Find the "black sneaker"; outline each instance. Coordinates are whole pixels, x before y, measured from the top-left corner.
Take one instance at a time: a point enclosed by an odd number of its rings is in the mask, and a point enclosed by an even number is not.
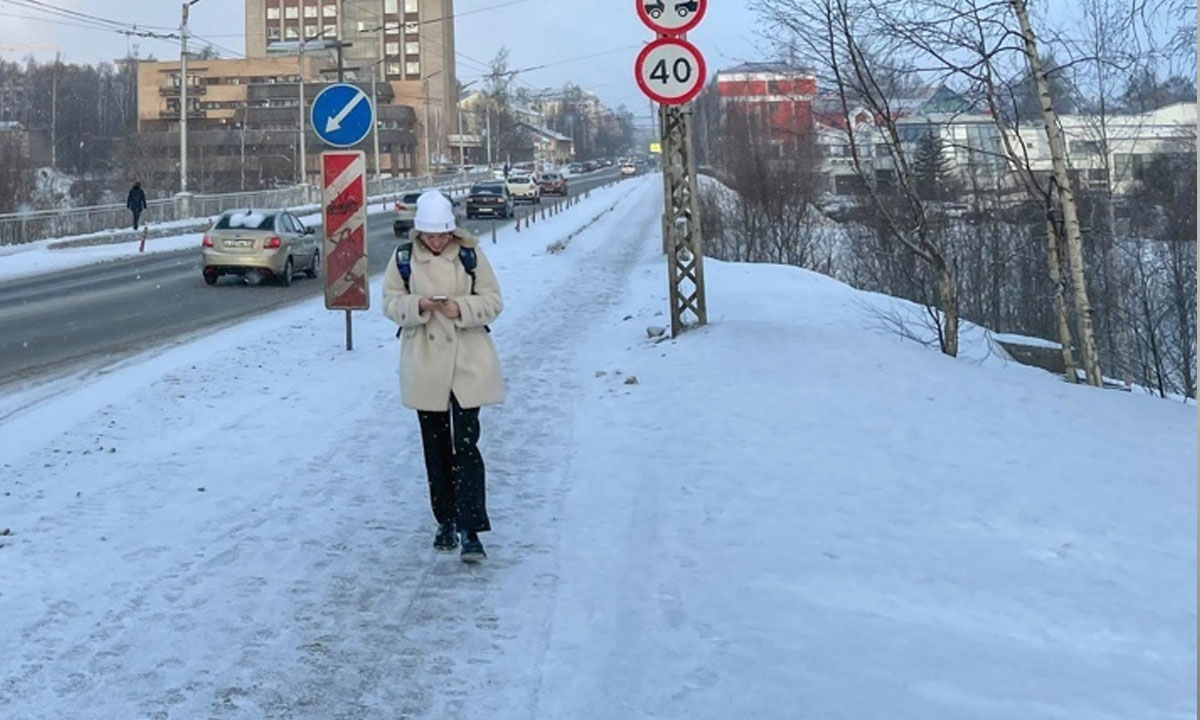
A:
[[[462,532],[462,547],[460,556],[462,561],[468,563],[475,563],[479,562],[487,556],[476,532]]]
[[[434,548],[440,551],[453,551],[458,545],[458,537],[453,523],[440,524],[433,543]]]

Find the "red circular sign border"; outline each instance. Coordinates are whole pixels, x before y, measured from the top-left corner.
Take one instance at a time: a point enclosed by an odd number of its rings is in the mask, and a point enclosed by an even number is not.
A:
[[[643,23],[654,32],[669,36],[676,36],[684,34],[695,28],[701,21],[707,12],[708,0],[698,0],[699,4],[698,10],[691,19],[683,26],[673,29],[665,29],[655,25],[654,19],[649,16],[645,9],[645,0],[635,0],[636,12]],[[662,0],[669,6],[677,0]]]
[[[707,76],[706,64],[703,56],[696,46],[684,39],[675,37],[663,37],[647,44],[638,55],[635,62],[634,71],[635,79],[642,92],[653,101],[666,105],[683,105],[694,99],[703,89]],[[694,88],[684,95],[674,98],[668,98],[658,94],[647,85],[643,79],[641,70],[648,55],[656,49],[665,45],[676,45],[691,53],[697,59],[697,65],[699,81]]]

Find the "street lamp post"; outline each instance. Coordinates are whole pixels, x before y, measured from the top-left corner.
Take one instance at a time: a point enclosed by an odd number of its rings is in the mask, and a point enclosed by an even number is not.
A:
[[[300,166],[300,184],[307,202],[307,161],[306,138],[305,99],[305,82],[304,51],[307,40],[300,43],[299,52],[299,140]]]
[[[439,70],[422,77],[423,85],[424,115],[425,116],[424,127],[424,132],[426,164],[426,171],[428,175],[432,176],[432,165],[430,141],[430,100],[428,86],[428,80],[438,75],[443,71]]]
[[[371,86],[372,128],[375,176],[377,180],[382,177],[380,162],[380,150],[378,130],[379,124],[377,96],[376,85],[380,67],[386,58],[382,57],[372,65]]]
[[[190,205],[187,192],[187,140],[188,88],[187,61],[188,20],[190,7],[201,0],[188,0],[181,5],[182,13],[180,31],[181,46],[180,99],[180,185],[179,194],[182,200],[179,210],[180,216],[190,214]]]

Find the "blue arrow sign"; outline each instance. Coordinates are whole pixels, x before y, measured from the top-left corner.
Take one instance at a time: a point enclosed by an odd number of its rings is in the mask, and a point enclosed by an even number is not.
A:
[[[335,147],[349,147],[357,144],[368,136],[374,121],[374,109],[370,98],[359,88],[353,85],[341,83],[328,86],[317,95],[313,102],[311,110],[311,121],[314,132],[326,143]]]

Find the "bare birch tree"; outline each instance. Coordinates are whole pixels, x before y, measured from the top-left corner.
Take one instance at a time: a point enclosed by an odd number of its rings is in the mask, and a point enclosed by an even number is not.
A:
[[[1102,386],[1103,380],[1097,350],[1082,247],[1082,233],[1078,215],[1078,208],[1067,164],[1067,149],[1041,61],[1037,37],[1031,21],[1026,0],[1010,0],[1011,7],[1019,23],[1027,61],[1037,84],[1041,101],[1046,133],[1052,158],[1053,172],[1062,216],[1066,243],[1067,267],[1071,281],[1078,328],[1082,364],[1089,385]]]
[[[936,224],[918,186],[910,151],[900,137],[894,91],[895,74],[889,72],[887,47],[871,47],[871,30],[861,25],[871,4],[869,0],[758,0],[755,6],[770,23],[786,33],[785,44],[805,48],[810,62],[819,67],[832,85],[853,168],[874,208],[878,231],[907,251],[929,274],[931,302],[929,316],[943,354],[958,356],[959,311],[957,282],[953,268],[939,242]],[[871,158],[886,159],[888,167],[883,170],[890,182],[882,183]],[[860,114],[868,119],[866,135],[859,125]]]

